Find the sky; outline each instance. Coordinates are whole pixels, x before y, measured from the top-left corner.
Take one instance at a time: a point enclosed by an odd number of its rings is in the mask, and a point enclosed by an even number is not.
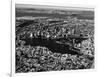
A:
[[[84,11],[94,11],[94,8],[89,8],[79,7],[75,7],[63,6],[55,6],[43,5],[38,5],[26,4],[16,4],[16,6],[15,4],[16,8],[35,8],[39,9],[43,8],[48,9],[53,9],[66,10],[71,10],[69,11],[74,10],[81,11],[79,10]]]

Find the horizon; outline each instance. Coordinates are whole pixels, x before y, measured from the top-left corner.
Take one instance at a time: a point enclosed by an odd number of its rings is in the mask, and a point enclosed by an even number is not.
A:
[[[15,4],[15,8],[24,8],[29,9],[29,8],[42,9],[47,9],[51,10],[49,9],[54,10],[52,9],[56,10],[60,10],[71,11],[89,11],[94,12],[94,8],[89,8],[83,7],[79,7],[65,6],[59,6],[45,5],[41,5],[27,4]]]

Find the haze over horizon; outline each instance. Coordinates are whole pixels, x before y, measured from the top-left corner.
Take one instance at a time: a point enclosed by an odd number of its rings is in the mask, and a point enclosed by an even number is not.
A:
[[[51,10],[55,9],[59,10],[63,10],[68,11],[66,10],[72,11],[70,10],[75,11],[94,11],[94,8],[90,8],[86,7],[88,8],[84,7],[79,7],[65,6],[59,6],[45,5],[41,5],[27,4],[16,4],[15,7],[18,8],[31,8],[42,9],[40,8],[45,9],[53,9]]]

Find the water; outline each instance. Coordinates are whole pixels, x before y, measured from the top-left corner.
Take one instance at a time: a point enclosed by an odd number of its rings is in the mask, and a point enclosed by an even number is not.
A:
[[[46,38],[45,39],[44,38],[26,38],[26,39],[23,39],[26,42],[25,45],[31,45],[31,46],[42,46],[42,47],[45,47],[48,48],[51,51],[55,53],[61,53],[61,54],[66,54],[67,52],[68,54],[76,55],[76,54],[79,54],[78,52],[75,52],[80,50],[75,49],[76,48],[70,47],[70,45],[67,45],[67,44],[61,44],[61,43],[57,43],[55,39],[46,39]],[[76,50],[76,51],[75,51]]]

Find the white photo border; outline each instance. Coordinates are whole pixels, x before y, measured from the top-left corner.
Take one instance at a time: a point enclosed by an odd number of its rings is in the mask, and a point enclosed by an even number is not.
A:
[[[85,77],[86,75],[84,74],[88,72],[87,76],[88,74],[88,77],[90,73],[91,75],[91,71],[93,74],[96,70],[96,69],[82,70],[74,70],[66,71],[68,70],[64,71],[58,71],[44,72],[40,72],[26,73],[15,73],[15,4],[27,4],[38,5],[36,6],[40,5],[38,6],[42,5],[46,5],[45,4],[41,4],[37,2],[34,2],[34,0],[30,0],[24,1],[26,0],[19,0],[21,1],[17,0],[13,0],[11,4],[12,6],[11,5],[12,10],[12,14],[11,21],[12,19],[11,23],[12,21],[11,25],[12,23],[11,32],[12,33],[11,36],[12,41],[11,44],[12,48],[11,51],[12,56],[11,59],[12,63],[11,61],[11,76],[14,77],[31,77],[35,76],[39,77],[42,76],[46,77],[49,76],[47,77],[55,76],[53,77],[58,76],[58,77],[65,76],[72,76],[70,75],[77,77],[75,76],[79,76],[80,74],[80,77],[82,73]],[[95,7],[93,6],[84,5],[80,5],[68,4],[69,5],[65,6],[67,4],[59,6],[59,3],[58,5],[56,4],[49,4],[51,5],[47,7],[53,6],[60,7],[67,7],[65,8],[70,7],[77,7],[82,8],[83,6],[84,9],[88,7],[89,8],[94,10],[95,13]]]

